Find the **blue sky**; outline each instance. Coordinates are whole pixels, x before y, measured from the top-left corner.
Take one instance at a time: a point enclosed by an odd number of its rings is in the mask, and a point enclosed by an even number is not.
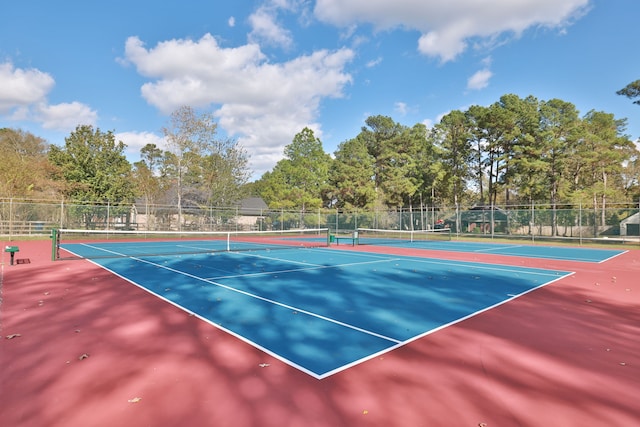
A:
[[[637,28],[640,4],[637,0],[443,0],[166,0],[161,2],[146,0],[97,2],[73,0],[54,2],[48,0],[0,1],[0,126],[25,130],[59,145],[79,124],[89,124],[104,131],[112,130],[127,146],[129,160],[137,161],[140,148],[149,142],[163,147],[162,130],[170,113],[185,104],[215,114],[221,137],[234,137],[248,152],[255,179],[281,159],[284,147],[306,126],[312,128],[329,154],[342,142],[357,135],[369,115],[386,115],[407,126],[422,122],[430,126],[451,110],[491,104],[505,94],[532,95],[541,100],[557,98],[574,103],[583,115],[592,109],[628,119],[627,133],[634,141],[640,137],[640,106],[615,92],[640,77],[639,34]]]

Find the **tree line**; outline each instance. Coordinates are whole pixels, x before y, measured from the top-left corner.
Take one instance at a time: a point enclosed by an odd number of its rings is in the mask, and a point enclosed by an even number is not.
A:
[[[63,146],[47,144],[45,140],[24,131],[5,128],[0,130],[0,154],[4,160],[0,165],[0,198],[55,199],[63,198],[68,202],[86,206],[82,213],[86,225],[105,220],[96,205],[121,206],[124,213],[133,203],[140,203],[148,214],[154,205],[178,205],[178,214],[190,207],[227,206],[236,202],[249,178],[248,154],[235,140],[217,137],[217,124],[210,113],[199,114],[186,105],[172,113],[167,126],[162,129],[167,145],[164,151],[154,144],[148,144],[141,149],[141,160],[131,164],[125,156],[125,143],[117,141],[113,131],[105,132],[87,125],[80,125],[66,138]]]
[[[234,140],[218,137],[216,121],[210,113],[199,114],[189,107],[183,107],[174,112],[162,131],[167,142],[166,151],[151,143],[140,150],[141,161],[130,164],[124,153],[126,146],[111,131],[105,132],[90,126],[78,126],[65,140],[64,146],[50,145],[41,138],[20,130],[0,129],[0,193],[1,197],[44,198],[49,199],[62,197],[74,202],[125,205],[135,202],[149,209],[155,205],[177,205],[180,209],[192,207],[231,207],[247,195],[261,196],[271,208],[305,210],[324,208],[351,210],[398,209],[448,205],[527,205],[533,202],[545,202],[555,207],[564,204],[580,204],[604,210],[609,203],[636,201],[640,195],[640,156],[634,144],[625,133],[626,121],[606,112],[592,110],[581,116],[572,103],[557,99],[547,101],[507,94],[491,105],[451,111],[431,128],[421,123],[407,127],[386,116],[377,115],[367,118],[359,134],[341,143],[333,154],[326,153],[319,138],[306,127],[285,147],[282,160],[255,182],[249,183],[248,153]],[[631,97],[638,97],[632,85],[618,93]]]
[[[490,106],[472,106],[464,111],[451,111],[429,130],[424,124],[404,126],[385,116],[370,116],[358,135],[340,144],[332,157],[323,151],[321,143],[309,129],[303,129],[285,149],[284,159],[254,184],[253,191],[263,197],[271,207],[309,209],[323,207],[346,209],[405,208],[439,205],[529,205],[533,202],[544,202],[556,207],[560,204],[581,204],[605,209],[608,203],[636,201],[640,195],[640,156],[633,142],[625,135],[626,119],[616,119],[613,114],[592,110],[581,117],[574,104],[558,99],[542,101],[530,96],[524,99],[509,93]]]

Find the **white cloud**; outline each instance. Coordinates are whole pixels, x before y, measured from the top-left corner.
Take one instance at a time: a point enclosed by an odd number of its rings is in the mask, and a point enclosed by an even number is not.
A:
[[[97,119],[97,113],[86,105],[76,101],[51,105],[47,100],[47,96],[56,84],[51,74],[35,69],[15,69],[12,63],[0,64],[0,113],[7,114],[8,119],[14,121],[36,122],[40,124],[44,130],[69,131],[80,125],[94,125]]]
[[[79,125],[89,125],[94,126],[97,120],[97,113],[84,104],[77,102],[63,103],[53,105],[40,105],[35,110],[34,116],[41,124],[44,129],[67,131],[75,129]]]
[[[231,27],[235,27],[235,17],[231,16],[228,20],[228,26]]]
[[[115,137],[117,141],[122,141],[126,146],[126,153],[129,158],[139,158],[141,149],[148,144],[154,144],[162,150],[167,150],[166,140],[162,136],[149,132],[123,132],[121,133],[116,133]]]
[[[293,44],[292,36],[290,32],[279,25],[276,21],[276,9],[265,6],[260,8],[249,17],[249,22],[252,28],[249,38],[250,42],[261,42],[285,48],[290,48]]]
[[[379,57],[374,60],[368,61],[365,66],[368,68],[373,68],[380,64],[383,60],[382,57]]]
[[[554,28],[562,32],[572,21],[587,12],[591,0],[481,0],[398,0],[391,2],[387,0],[317,0],[314,12],[317,18],[325,22],[344,28],[351,28],[356,24],[371,23],[379,30],[393,29],[397,27],[421,31],[418,43],[418,50],[425,55],[439,58],[444,62],[453,60],[467,49],[469,40],[479,38],[495,43],[502,34],[519,36],[528,28],[543,27]]]
[[[473,90],[479,90],[485,88],[489,85],[489,81],[494,74],[488,69],[486,68],[478,71],[469,78],[467,82],[467,88]]]
[[[48,74],[36,69],[16,69],[11,62],[0,64],[0,113],[6,113],[16,108],[27,107],[32,104],[44,101],[50,90],[54,87],[55,83],[54,79]]]
[[[352,77],[344,70],[355,54],[349,48],[332,51],[322,50],[281,63],[269,63],[257,44],[249,44],[234,48],[222,48],[211,35],[205,35],[199,40],[168,40],[148,50],[136,36],[127,40],[125,50],[127,59],[136,66],[139,73],[153,80],[143,85],[141,90],[144,98],[166,115],[183,105],[199,108],[213,107],[220,126],[229,136],[237,139],[249,153],[251,166],[256,172],[263,172],[271,168],[282,155],[283,148],[291,142],[293,137],[305,127],[316,128],[318,137],[321,130],[316,121],[322,99],[341,97],[345,86],[352,82]]]
[[[490,56],[486,56],[488,57],[483,58],[481,62],[484,67],[489,69],[493,61],[493,58]]]
[[[406,115],[408,110],[408,107],[406,103],[402,102],[395,102],[394,107],[394,111],[401,115]]]

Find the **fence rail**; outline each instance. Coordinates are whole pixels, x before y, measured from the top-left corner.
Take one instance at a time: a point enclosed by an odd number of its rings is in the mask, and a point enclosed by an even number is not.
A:
[[[49,235],[53,228],[159,231],[180,230],[209,231],[278,230],[313,228],[328,228],[333,232],[350,232],[359,227],[405,230],[424,230],[449,227],[456,236],[471,236],[493,238],[543,239],[590,240],[630,242],[640,242],[640,206],[636,204],[614,204],[603,210],[590,207],[565,205],[555,209],[548,205],[475,207],[425,206],[421,208],[370,211],[366,212],[323,209],[300,211],[227,207],[182,207],[162,205],[136,205],[82,204],[59,201],[8,199],[0,199],[0,235],[10,240],[27,236]]]

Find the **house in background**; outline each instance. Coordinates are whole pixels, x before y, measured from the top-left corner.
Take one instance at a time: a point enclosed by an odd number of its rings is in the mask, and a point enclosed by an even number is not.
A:
[[[493,231],[502,233],[507,231],[508,223],[508,215],[506,211],[497,207],[483,206],[474,206],[468,210],[459,212],[460,219],[461,233],[469,233],[488,234],[492,233],[491,226],[493,222]],[[456,229],[456,216],[454,215],[445,220],[445,227],[449,228],[454,232],[459,232]]]
[[[620,236],[640,236],[640,212],[630,216],[623,220],[620,224]]]
[[[131,228],[139,230],[178,230],[201,231],[258,230],[262,229],[265,217],[268,213],[268,206],[260,197],[251,197],[239,201],[237,205],[220,208],[211,208],[195,206],[183,206],[181,216],[178,215],[177,206],[157,205],[145,205],[141,203],[134,205],[131,215]],[[178,224],[181,217],[182,224]]]
[[[244,228],[253,229],[261,229],[260,225],[264,220],[269,208],[262,198],[258,197],[249,197],[240,201],[237,212],[236,223]]]

